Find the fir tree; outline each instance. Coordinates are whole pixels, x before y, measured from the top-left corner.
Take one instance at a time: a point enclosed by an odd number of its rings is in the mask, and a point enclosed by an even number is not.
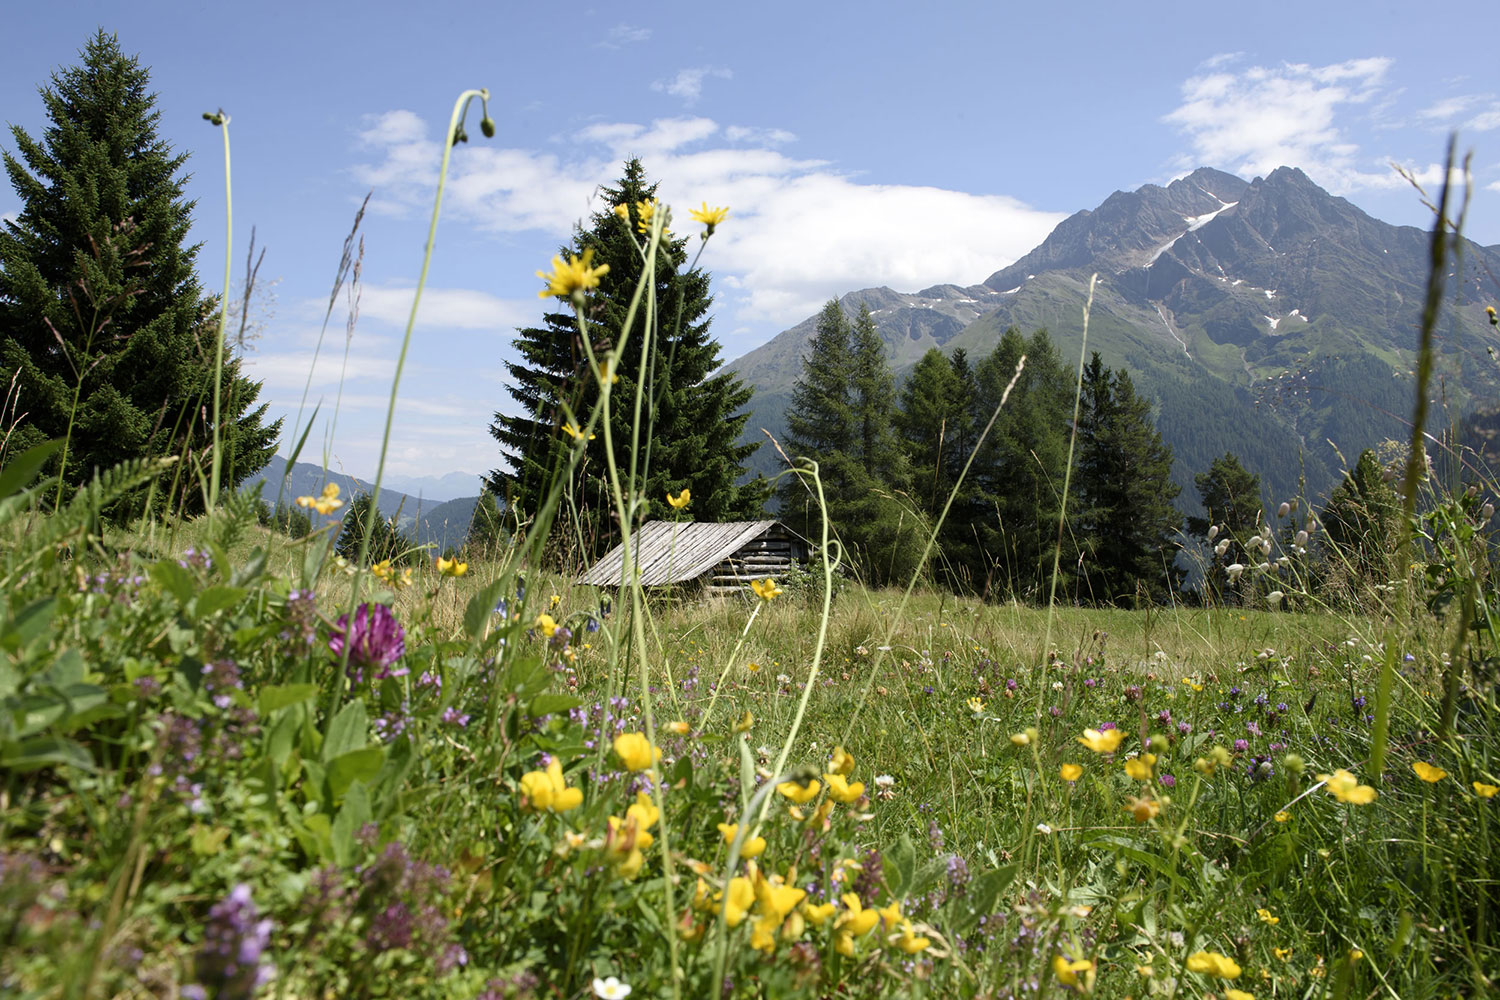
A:
[[[1321,514],[1323,527],[1322,540],[1332,570],[1340,568],[1356,583],[1385,582],[1392,570],[1401,512],[1400,496],[1385,480],[1379,460],[1373,450],[1367,448],[1360,456],[1354,469],[1346,471],[1344,480],[1332,492]]]
[[[603,207],[560,253],[578,256],[592,250],[592,265],[610,268],[587,300],[585,315],[592,348],[600,358],[617,344],[625,345],[617,364],[618,382],[611,386],[612,439],[621,476],[628,476],[634,456],[636,483],[654,516],[669,516],[666,494],[691,490],[691,514],[700,522],[758,518],[768,492],[761,481],[742,482],[746,462],[757,446],[737,444],[753,390],[730,373],[713,374],[720,366],[719,345],[709,334],[709,275],[687,267],[687,239],[664,237],[656,251],[655,329],[645,330],[644,296],[631,330],[624,329],[629,306],[643,271],[643,247],[656,192],[639,160],[630,160],[617,187],[603,189]],[[564,470],[573,440],[562,428],[571,418],[584,425],[599,399],[599,378],[589,367],[576,316],[565,302],[562,309],[545,313],[542,326],[519,330],[515,341],[521,361],[507,364],[518,413],[497,412],[491,429],[510,468],[491,472],[486,485],[511,508],[532,516]],[[563,526],[582,535],[586,555],[596,554],[612,544],[615,534],[605,476],[604,434],[596,432],[571,484],[580,524]],[[649,336],[644,373],[645,394],[637,452],[631,453],[636,386],[642,382],[642,355]]]
[[[100,32],[84,47],[81,65],[54,74],[41,96],[51,124],[37,141],[16,125],[10,130],[19,155],[2,157],[10,182],[23,202],[19,216],[0,231],[0,382],[17,381],[22,417],[8,446],[16,452],[46,439],[67,439],[62,479],[75,487],[124,459],[173,454],[204,461],[213,437],[206,409],[212,394],[216,321],[214,300],[204,294],[195,272],[196,245],[187,244],[193,204],[183,198],[185,154],[177,154],[156,134],[159,119],[145,66],[122,53],[115,37]],[[239,360],[227,357],[224,367],[224,489],[230,490],[269,461],[281,423],[264,424],[265,405],[252,409],[261,385],[239,375]],[[195,474],[184,468],[175,478],[189,510],[202,508]]]
[[[1249,558],[1243,543],[1260,529],[1262,506],[1260,477],[1246,470],[1234,454],[1228,452],[1215,460],[1206,471],[1195,476],[1195,484],[1206,513],[1206,517],[1189,517],[1186,530],[1216,550],[1206,574],[1205,584],[1216,598],[1221,598],[1231,588],[1225,566],[1244,562]],[[1215,536],[1208,537],[1212,527]]]
[[[933,518],[940,512],[968,455],[969,402],[972,395],[972,385],[966,385],[959,372],[968,365],[960,350],[951,362],[938,348],[931,348],[918,362],[902,388],[899,407],[895,415],[895,425],[903,443],[913,481],[913,489],[922,510]]]
[[[1079,416],[1077,469],[1073,480],[1078,502],[1074,533],[1080,547],[1078,598],[1100,603],[1130,605],[1140,597],[1163,597],[1175,556],[1174,537],[1183,520],[1171,503],[1181,490],[1171,479],[1172,452],[1152,424],[1149,401],[1137,396],[1128,372],[1111,373],[1095,351],[1083,374],[1081,411]]]

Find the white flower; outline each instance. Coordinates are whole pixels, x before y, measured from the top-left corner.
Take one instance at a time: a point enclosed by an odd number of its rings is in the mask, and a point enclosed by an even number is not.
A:
[[[1295,537],[1295,545],[1300,548],[1305,548],[1309,538],[1307,530],[1300,530]]]
[[[1243,572],[1246,568],[1244,564],[1238,563],[1234,563],[1225,568],[1226,575],[1230,581],[1235,581]]]
[[[631,994],[632,986],[621,982],[617,977],[611,976],[606,979],[595,978],[592,985],[595,996],[607,1000],[621,1000]]]
[[[874,785],[880,788],[887,788],[895,785],[895,778],[887,773],[875,776],[873,780]]]
[[[1261,537],[1257,534],[1248,539],[1245,544],[1247,549],[1251,549],[1259,547],[1261,544]]]
[[[1215,554],[1218,556],[1223,556],[1228,549],[1231,542],[1230,538],[1226,537],[1220,541],[1215,547]]]
[[[1036,828],[1037,832],[1044,835],[1048,835],[1053,832],[1051,827],[1045,823],[1039,823]]]
[[[1286,517],[1291,511],[1291,504],[1288,502],[1282,502],[1278,509],[1278,517]]]
[[[1213,541],[1219,533],[1220,529],[1218,525],[1213,525],[1208,528],[1207,538],[1209,541]]]
[[[1065,685],[1062,681],[1054,681],[1051,686],[1053,690],[1058,691],[1063,690]]]

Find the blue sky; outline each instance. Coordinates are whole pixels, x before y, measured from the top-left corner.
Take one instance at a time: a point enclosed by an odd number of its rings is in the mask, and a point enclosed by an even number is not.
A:
[[[1492,0],[1443,4],[1440,24],[1399,3],[1124,4],[870,3],[643,4],[576,8],[536,4],[174,4],[170,2],[36,4],[8,22],[7,57],[0,65],[0,119],[38,135],[45,124],[36,90],[102,26],[151,69],[167,141],[191,154],[200,272],[208,288],[222,283],[224,234],[221,138],[200,114],[221,107],[232,116],[236,280],[252,224],[266,253],[248,362],[275,414],[295,415],[311,370],[311,403],[331,409],[342,369],[347,302],[340,298],[316,369],[311,362],[344,237],[367,191],[363,284],[334,441],[322,416],[304,455],[360,476],[373,473],[396,354],[422,255],[443,125],[460,90],[487,86],[498,135],[457,149],[436,252],[402,386],[388,468],[403,475],[487,471],[500,463],[487,429],[494,410],[511,408],[503,368],[514,328],[540,319],[536,277],[628,156],[639,155],[687,232],[686,210],[704,201],[733,210],[703,257],[715,280],[714,328],[729,361],[809,315],[831,296],[875,284],[910,292],[938,282],[976,283],[1031,249],[1059,220],[1108,196],[1208,165],[1251,177],[1288,163],[1387,222],[1427,226],[1427,213],[1392,161],[1435,185],[1448,129],[1475,155],[1469,235],[1487,245],[1500,242],[1500,93],[1491,44],[1500,24]],[[0,193],[0,215],[11,217],[20,204],[7,185]]]

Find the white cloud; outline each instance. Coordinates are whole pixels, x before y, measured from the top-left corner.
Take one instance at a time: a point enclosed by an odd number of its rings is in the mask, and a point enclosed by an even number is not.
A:
[[[1462,95],[1440,99],[1429,106],[1417,112],[1419,118],[1432,121],[1447,122],[1457,117],[1475,105],[1480,100],[1474,95]]]
[[[1035,247],[1064,215],[1039,211],[1009,197],[912,186],[865,184],[823,160],[794,158],[774,146],[795,138],[781,130],[725,126],[705,117],[679,117],[640,123],[598,123],[579,131],[548,152],[474,144],[454,161],[448,189],[453,219],[498,233],[537,231],[554,240],[565,240],[576,221],[599,209],[598,187],[617,181],[624,157],[641,156],[664,201],[678,208],[673,226],[681,233],[696,230],[686,211],[702,202],[730,206],[732,214],[710,244],[705,262],[727,294],[720,301],[721,329],[800,321],[833,295],[877,284],[910,291],[940,282],[976,283]],[[382,180],[376,196],[403,204],[430,196],[430,175],[440,149],[428,149],[426,135],[397,119],[389,144],[372,137],[378,162],[356,169],[362,177]],[[475,294],[452,301],[453,315],[480,328],[490,313],[520,304]]]
[[[1500,102],[1497,102],[1484,112],[1465,123],[1466,128],[1477,131],[1485,131],[1500,128]]]
[[[651,38],[652,34],[651,29],[622,23],[610,28],[604,41],[595,44],[599,47],[613,49],[617,49],[629,44],[643,43]]]
[[[686,104],[691,105],[701,98],[704,80],[709,77],[728,79],[733,77],[731,70],[725,67],[704,67],[683,68],[669,81],[658,80],[651,84],[651,90],[658,92],[663,92],[682,99]]]
[[[0,213],[0,224],[6,224],[16,222],[20,216],[15,212],[6,212],[4,213]]]
[[[1405,183],[1390,170],[1375,169],[1382,159],[1364,155],[1335,119],[1361,105],[1378,105],[1392,59],[1374,56],[1323,66],[1290,63],[1272,67],[1252,66],[1236,72],[1225,67],[1233,59],[1216,63],[1212,71],[1188,79],[1182,86],[1182,104],[1162,118],[1189,139],[1190,150],[1173,164],[1181,169],[1210,164],[1244,176],[1264,175],[1282,165],[1300,166],[1318,182],[1338,194],[1364,188],[1389,188]]]
[[[506,300],[478,290],[428,287],[424,290],[417,318],[417,326],[443,329],[506,330],[535,319],[536,301]],[[404,329],[410,314],[414,287],[387,287],[364,285],[360,291],[360,321],[368,320]]]

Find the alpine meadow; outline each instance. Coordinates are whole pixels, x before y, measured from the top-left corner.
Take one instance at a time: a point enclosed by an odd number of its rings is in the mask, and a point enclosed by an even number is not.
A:
[[[1464,235],[1491,184],[1454,134],[1433,173],[1399,167],[1370,182],[1354,159],[1253,164],[1195,110],[1240,86],[1229,55],[1210,58],[1167,116],[1203,156],[1072,215],[833,171],[769,125],[726,127],[723,148],[677,152],[718,128],[703,112],[631,126],[591,112],[582,128],[609,156],[571,160],[559,117],[533,157],[505,144],[531,93],[462,89],[433,141],[410,110],[361,121],[361,150],[398,150],[362,175],[322,169],[301,188],[242,167],[247,145],[312,158],[290,136],[347,126],[297,100],[270,126],[206,104],[211,66],[101,27],[39,89],[41,128],[9,124],[0,266],[0,995],[37,1000],[433,1000],[1023,998],[1433,1000],[1500,993],[1500,590],[1494,431],[1500,407],[1500,250]],[[348,228],[315,235],[334,277],[283,321],[269,310],[243,193],[336,202]],[[929,225],[970,233],[1046,221],[1029,253],[957,248],[993,272],[897,292],[848,262],[879,257],[900,282]],[[1383,63],[1280,64],[1278,80],[1338,87],[1337,101],[1394,115]],[[525,299],[459,289],[447,262],[527,246]],[[409,283],[372,281],[366,250],[408,215],[426,227]],[[649,30],[620,23],[537,85],[654,45]],[[1427,228],[1381,222],[1342,196],[1361,182],[1425,205]],[[639,88],[689,107],[735,74],[716,62]],[[173,86],[206,103],[190,155],[170,129]],[[487,72],[450,24],[439,79]],[[499,332],[489,355],[428,325]],[[1486,130],[1492,94],[1453,104]],[[544,33],[515,29],[505,47],[543,48]],[[771,219],[807,245],[770,240]],[[223,284],[199,272],[224,252]]]

